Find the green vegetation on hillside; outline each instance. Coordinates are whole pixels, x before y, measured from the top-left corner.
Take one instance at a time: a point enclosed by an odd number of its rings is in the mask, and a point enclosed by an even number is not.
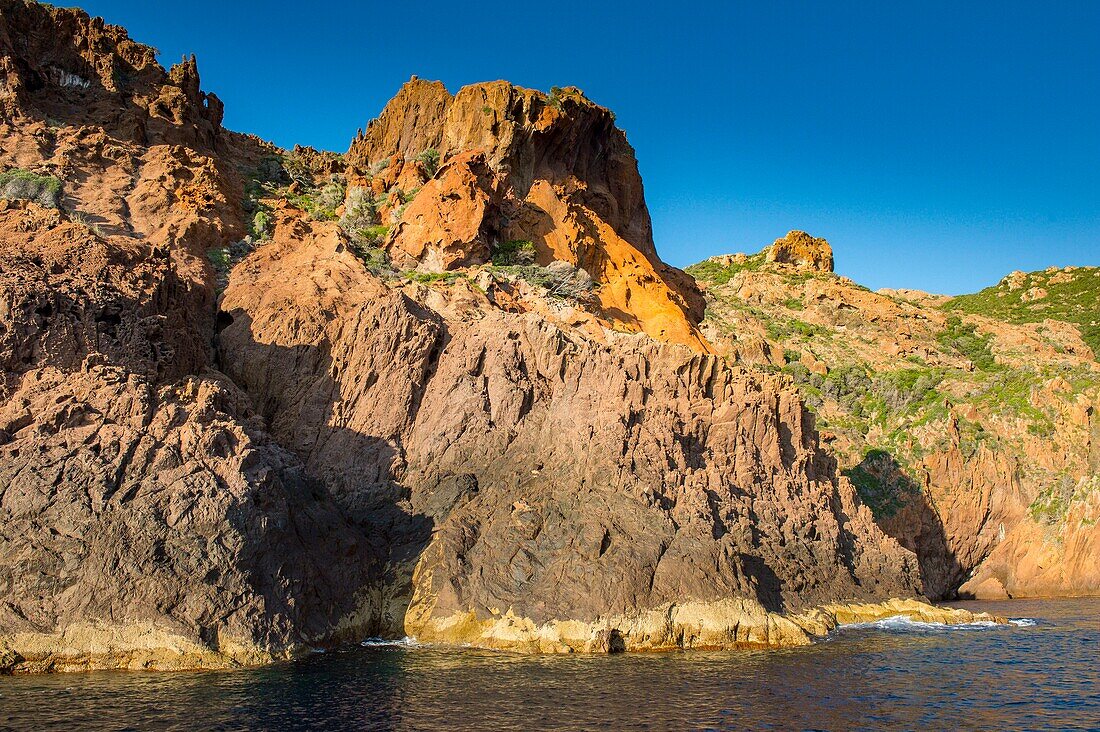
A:
[[[1065,521],[1070,507],[1074,502],[1084,500],[1091,491],[1100,490],[1100,476],[1094,476],[1079,481],[1068,475],[1063,474],[1051,481],[1029,506],[1029,512],[1034,521],[1052,525]]]
[[[433,176],[438,169],[440,158],[440,154],[435,148],[428,148],[416,156],[416,161],[422,165],[429,176]]]
[[[536,252],[533,242],[526,240],[514,240],[506,242],[501,242],[493,245],[491,251],[491,260],[493,265],[501,267],[534,264]]]
[[[766,258],[763,252],[745,257],[743,260],[731,260],[726,265],[716,257],[687,267],[685,271],[699,281],[716,284],[725,284],[740,272],[745,271],[753,271],[761,269],[766,263]]]
[[[586,270],[574,267],[569,263],[561,260],[557,260],[544,267],[532,264],[499,266],[495,264],[488,269],[492,272],[500,274],[510,279],[521,279],[536,287],[545,288],[547,296],[555,299],[576,301],[585,299],[598,287]]]
[[[1009,276],[996,285],[973,294],[956,297],[944,304],[943,309],[982,315],[1015,323],[1038,322],[1048,318],[1076,324],[1080,329],[1083,340],[1100,357],[1100,267],[1082,267],[1069,270],[1049,270]]]
[[[970,360],[976,369],[984,371],[991,371],[996,369],[997,365],[990,347],[991,336],[978,334],[974,324],[963,322],[960,317],[953,315],[947,318],[946,328],[937,338],[939,344],[950,352],[954,352]]]
[[[47,208],[59,208],[62,183],[58,178],[48,175],[40,175],[24,169],[13,168],[0,173],[0,198],[12,200],[27,200]]]
[[[843,473],[853,484],[862,501],[870,508],[876,519],[888,518],[896,514],[912,497],[920,492],[920,487],[909,475],[910,471],[886,450],[874,448],[867,451],[861,462]]]

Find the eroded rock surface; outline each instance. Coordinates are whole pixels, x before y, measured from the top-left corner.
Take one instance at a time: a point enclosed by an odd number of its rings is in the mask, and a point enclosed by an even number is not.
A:
[[[487,622],[509,611],[538,624],[555,621],[591,622],[608,613],[624,614],[690,598],[701,602],[748,596],[774,612],[799,609],[835,597],[882,598],[916,591],[913,557],[882,536],[817,442],[811,423],[792,391],[730,371],[719,359],[625,335],[604,346],[566,332],[535,315],[484,310],[475,318],[450,319],[381,284],[344,248],[335,227],[285,220],[269,244],[236,268],[221,306],[233,321],[218,334],[223,368],[270,415],[272,435],[295,450],[358,520],[377,523],[378,506],[396,500],[405,508],[397,527],[376,525],[376,531],[407,534],[387,539],[397,574],[416,573],[389,620],[421,638],[456,639],[451,620],[456,614]],[[418,520],[430,527],[411,548],[403,545]]]
[[[390,252],[410,256],[425,270],[436,271],[490,261],[492,245],[524,240],[533,243],[539,264],[563,260],[586,270],[602,287],[597,291],[602,314],[619,327],[706,351],[710,349],[695,327],[702,316],[702,300],[692,278],[660,261],[653,243],[651,224],[634,153],[610,111],[591,102],[576,88],[557,90],[551,95],[501,82],[470,85],[452,97],[442,85],[413,78],[350,148],[345,159],[360,176],[380,162],[389,168],[381,173],[394,181],[426,150],[436,150],[444,164],[394,225],[386,245]]]
[[[923,590],[931,597],[976,596],[984,598],[1100,593],[1100,510],[1097,413],[1100,408],[1100,367],[1093,348],[1098,331],[1093,303],[1100,292],[1100,268],[1070,268],[1011,274],[998,285],[975,295],[952,298],[911,291],[871,291],[830,272],[831,251],[823,241],[794,231],[756,255],[722,255],[688,269],[705,285],[710,305],[703,330],[717,351],[751,368],[786,372],[819,417],[823,436],[874,512],[880,527],[920,557]],[[1046,305],[1028,294],[1035,290],[1045,291]]]
[[[300,147],[291,152],[221,128],[221,105],[202,89],[193,59],[166,71],[123,31],[81,13],[18,0],[0,0],[0,165],[58,193],[49,207],[20,199],[0,203],[0,670],[211,667],[263,662],[373,634],[546,651],[801,644],[836,623],[822,606],[918,594],[918,559],[883,532],[826,450],[797,392],[778,379],[730,367],[699,333],[703,302],[691,278],[658,260],[633,151],[609,113],[572,88],[545,94],[494,81],[450,93],[437,83],[412,81],[353,144],[346,158]],[[502,243],[533,257],[517,274],[489,264]]]

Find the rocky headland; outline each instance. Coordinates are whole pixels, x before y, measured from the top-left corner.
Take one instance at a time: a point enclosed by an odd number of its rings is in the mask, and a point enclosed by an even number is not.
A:
[[[976,617],[924,603],[963,591],[979,595],[1096,591],[1097,429],[1094,354],[1084,324],[1057,320],[1017,324],[917,293],[875,294],[832,274],[832,252],[823,241],[795,231],[760,255],[719,257],[687,274],[658,258],[634,152],[610,112],[570,86],[544,93],[493,81],[457,91],[414,77],[340,155],[300,147],[289,151],[222,127],[222,102],[203,89],[193,57],[165,71],[152,49],[86,13],[20,0],[0,0],[0,507],[0,670],[21,672],[119,668],[202,668],[264,663],[376,635],[536,652],[580,652],[801,645],[841,624],[899,614],[942,623]],[[834,427],[838,407],[806,387],[853,363],[891,374],[914,357],[945,372],[915,403],[940,407],[918,426],[895,404],[869,422]],[[1028,390],[1030,408],[1049,417],[1036,431],[944,381],[987,371],[969,348],[976,339],[1000,369],[1063,369]],[[828,324],[853,351],[817,349],[767,328],[774,308]],[[916,436],[925,471],[913,478],[896,451],[874,459],[900,428]],[[968,443],[972,422],[1004,440]]]

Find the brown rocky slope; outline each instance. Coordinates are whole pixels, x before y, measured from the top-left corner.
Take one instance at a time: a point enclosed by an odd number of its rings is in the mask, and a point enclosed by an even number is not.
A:
[[[1008,276],[1001,284],[976,295],[950,298],[909,291],[872,292],[832,272],[832,252],[827,242],[793,231],[759,254],[720,256],[688,269],[707,287],[708,317],[702,328],[716,348],[751,369],[790,377],[817,415],[824,437],[885,531],[919,555],[924,591],[931,597],[977,596],[984,597],[1068,595],[1100,593],[1100,419],[1100,366],[1087,339],[1094,338],[1096,305],[1100,292],[1100,268],[1071,268]]]
[[[424,639],[547,651],[799,644],[843,620],[896,612],[951,619],[925,605],[843,606],[919,592],[916,557],[881,532],[819,439],[797,393],[779,380],[728,367],[698,330],[702,300],[691,279],[657,259],[633,154],[609,113],[570,89],[546,95],[500,83],[471,86],[452,97],[436,84],[408,84],[344,157],[301,149],[288,153],[221,127],[221,103],[201,89],[193,59],[164,71],[149,48],[84,13],[16,0],[0,0],[0,187],[0,669],[11,671],[222,666],[266,661],[372,634],[415,634]]]

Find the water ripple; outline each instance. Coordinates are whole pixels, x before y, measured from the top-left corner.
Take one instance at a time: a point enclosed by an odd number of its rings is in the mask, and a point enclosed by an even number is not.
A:
[[[187,673],[116,673],[0,678],[0,729],[71,730],[498,730],[655,730],[1092,729],[1100,729],[1100,599],[1040,602],[968,603],[967,607],[1018,618],[1013,625],[949,630],[891,623],[846,630],[815,646],[777,651],[679,653],[541,657],[417,646],[412,639],[382,644],[371,639],[344,652],[315,654],[294,663],[248,671]]]

